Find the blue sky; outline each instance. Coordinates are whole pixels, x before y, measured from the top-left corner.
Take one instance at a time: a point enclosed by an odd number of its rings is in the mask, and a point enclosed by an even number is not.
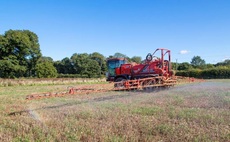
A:
[[[185,62],[190,62],[193,56],[200,56],[208,63],[216,63],[228,58],[230,58],[230,0],[1,0],[0,11],[0,35],[9,29],[18,30],[26,29],[38,34],[40,46],[43,56],[48,56],[56,60],[60,60],[66,57],[71,57],[73,53],[89,53],[98,52],[107,57],[117,52],[123,53],[130,57],[135,56],[140,56],[144,59],[147,54],[154,52],[156,48],[167,48],[171,50],[172,54],[172,61]]]

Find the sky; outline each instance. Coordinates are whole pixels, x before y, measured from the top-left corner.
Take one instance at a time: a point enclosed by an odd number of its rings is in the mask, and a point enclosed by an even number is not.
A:
[[[190,62],[194,56],[199,56],[207,62],[214,64],[230,58],[230,0],[0,0],[0,34],[2,35],[9,30],[29,30],[37,34],[39,38],[40,48],[43,56],[51,57],[55,61],[64,59],[66,57],[70,57],[75,53],[89,53],[98,52],[102,54],[106,57],[113,55],[117,52],[124,54],[130,57],[137,56],[141,56],[143,60],[148,53],[152,53],[158,48],[166,48],[171,50],[172,61],[180,63],[185,62]]]

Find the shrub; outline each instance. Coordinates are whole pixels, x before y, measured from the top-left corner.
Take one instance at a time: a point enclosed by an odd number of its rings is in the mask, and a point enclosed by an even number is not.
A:
[[[36,76],[39,78],[53,78],[57,77],[57,71],[55,67],[54,68],[53,63],[49,62],[42,62],[37,64],[35,69],[36,71]]]

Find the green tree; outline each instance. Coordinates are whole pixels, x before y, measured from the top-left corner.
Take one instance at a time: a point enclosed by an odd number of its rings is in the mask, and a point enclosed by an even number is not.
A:
[[[67,57],[63,59],[60,61],[58,61],[54,62],[54,66],[55,66],[58,72],[58,73],[63,74],[75,74],[76,72],[74,68],[74,64],[73,64],[72,60]]]
[[[100,66],[98,75],[102,75],[105,74],[106,70],[107,70],[106,61],[105,57],[101,54],[97,52],[95,52],[89,55],[91,59],[97,61],[98,65]]]
[[[82,73],[87,63],[87,58],[88,60],[89,56],[87,53],[79,54],[75,53],[70,57],[72,58],[70,58],[73,63],[75,71],[77,74],[81,74],[82,76]]]
[[[9,30],[5,32],[5,34],[0,36],[0,60],[11,60],[9,61],[13,63],[11,64],[17,66],[17,68],[10,68],[13,70],[9,71],[12,73],[5,73],[8,74],[12,74],[10,75],[16,77],[29,76],[33,76],[35,72],[35,66],[37,62],[37,60],[41,57],[40,46],[39,48],[38,38],[36,34],[28,30]],[[21,70],[20,74],[17,73],[19,68]],[[2,73],[5,70],[1,69],[0,69]],[[2,63],[7,63],[3,61],[2,61]]]
[[[47,62],[45,61],[49,62],[54,63],[53,59],[51,57],[43,56],[39,58],[38,62]]]
[[[216,66],[230,66],[230,59],[227,59],[222,62],[217,63]]]
[[[188,70],[192,68],[192,67],[188,62],[184,62],[179,64],[177,69],[180,70]]]
[[[114,57],[113,55],[112,55],[108,55],[110,56],[105,59],[115,58]]]
[[[176,71],[178,67],[178,63],[172,62],[171,63],[171,68]]]
[[[213,64],[206,64],[206,69],[211,69],[215,67]]]
[[[131,61],[131,59],[127,56],[124,54],[117,52],[113,55],[113,58],[126,58],[130,63]]]
[[[205,60],[204,60],[199,56],[194,56],[191,61],[191,65],[196,68],[204,68],[205,66]]]
[[[132,62],[141,63],[142,59],[140,56],[133,56],[131,59]]]
[[[82,76],[87,75],[89,77],[96,77],[96,75],[99,75],[100,69],[99,63],[95,60],[91,59],[89,55],[87,53],[79,54],[76,53],[72,55],[71,59],[73,62],[74,66],[76,70],[76,73],[81,75]]]
[[[63,66],[62,62],[58,60],[59,61],[54,61],[54,66],[56,69],[58,74],[65,74],[63,70]]]
[[[117,52],[112,56],[115,58],[127,58],[129,57],[124,54]]]
[[[84,70],[82,70],[82,74],[85,75],[86,75],[90,78],[94,77],[98,77],[98,75],[101,75],[97,73],[100,72],[100,66],[99,66],[97,61],[91,59],[87,59],[87,63],[84,67]]]
[[[24,72],[25,74],[26,68],[25,66],[20,66],[18,60],[15,59],[15,56],[11,56],[11,55],[6,58],[2,58],[4,59],[0,60],[0,77],[3,78],[14,78],[23,76]]]
[[[38,77],[39,78],[53,78],[57,77],[57,71],[53,64],[54,63],[52,63],[48,61],[42,61],[44,62],[40,62],[36,65],[35,69],[37,78]]]
[[[10,55],[10,49],[6,47],[9,45],[7,44],[9,44],[7,39],[4,35],[0,35],[0,59],[4,59],[2,58],[6,57]]]

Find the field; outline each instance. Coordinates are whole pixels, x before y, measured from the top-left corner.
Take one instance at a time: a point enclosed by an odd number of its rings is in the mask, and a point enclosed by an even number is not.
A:
[[[32,85],[16,86],[0,87],[0,141],[42,141],[106,141],[119,142],[128,141],[133,142],[138,141],[142,142],[163,141],[171,141],[175,142],[182,141],[192,141],[196,142],[205,141],[219,141],[226,142],[230,141],[230,80],[210,80],[205,82],[199,83],[186,84],[178,85],[172,88],[164,89],[142,91],[114,92],[107,92],[84,95],[78,95],[36,100],[25,100],[26,95],[37,92],[52,92],[64,90],[68,86],[67,84],[49,85]]]

